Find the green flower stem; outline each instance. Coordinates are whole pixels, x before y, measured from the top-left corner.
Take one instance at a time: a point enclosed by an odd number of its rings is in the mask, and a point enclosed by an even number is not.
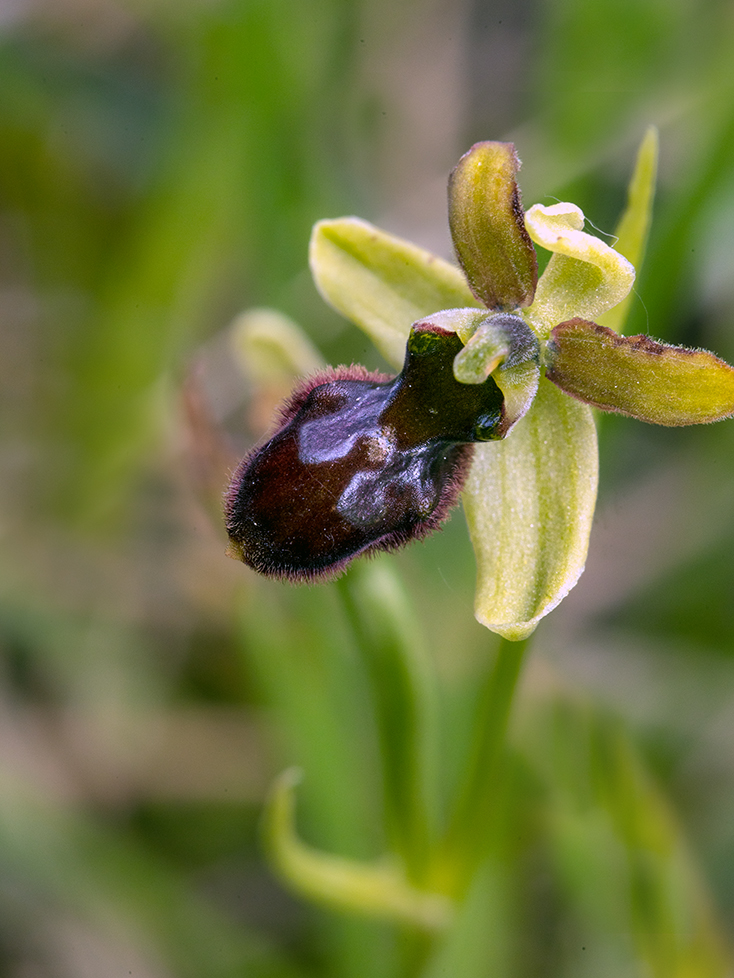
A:
[[[487,831],[495,806],[507,725],[528,641],[514,642],[502,639],[494,663],[488,671],[477,701],[473,738],[466,771],[461,783],[460,794],[443,843],[441,855],[436,867],[437,878],[433,885],[452,896],[459,897],[464,895],[485,852],[491,833]]]
[[[427,873],[430,831],[428,814],[430,794],[427,787],[429,763],[428,728],[431,715],[429,673],[421,657],[421,649],[415,639],[417,628],[413,622],[398,580],[386,562],[374,560],[369,563],[355,566],[337,585],[370,677],[382,760],[386,818],[390,842],[404,862],[407,878],[414,886],[424,884]]]

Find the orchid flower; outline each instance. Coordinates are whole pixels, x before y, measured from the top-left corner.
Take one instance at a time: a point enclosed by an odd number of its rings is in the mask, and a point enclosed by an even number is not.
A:
[[[573,204],[536,205],[523,213],[515,177],[520,165],[512,143],[478,142],[459,162],[449,180],[449,222],[459,267],[354,217],[319,222],[314,229],[310,251],[311,268],[320,293],[338,311],[367,333],[387,360],[401,371],[395,378],[351,366],[318,374],[299,387],[282,411],[280,431],[240,463],[225,504],[232,554],[263,572],[297,581],[337,573],[355,556],[402,545],[437,528],[460,491],[477,562],[476,617],[484,625],[512,641],[526,637],[575,585],[584,568],[597,492],[598,446],[592,406],[667,426],[709,422],[734,414],[734,370],[709,352],[665,345],[646,336],[624,337],[618,334],[646,238],[655,172],[656,137],[649,133],[641,148],[616,249],[584,230],[584,214]],[[533,243],[553,253],[540,279]]]

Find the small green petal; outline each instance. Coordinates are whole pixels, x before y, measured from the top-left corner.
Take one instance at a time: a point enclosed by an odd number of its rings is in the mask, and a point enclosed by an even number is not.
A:
[[[644,257],[651,220],[656,185],[658,154],[658,131],[651,125],[646,132],[639,149],[633,174],[628,187],[627,204],[615,231],[616,241],[614,248],[632,263],[638,274]],[[632,297],[631,292],[621,303],[598,318],[599,324],[621,333],[627,317]]]
[[[515,177],[520,165],[512,143],[488,142],[476,143],[459,161],[449,179],[449,222],[456,252],[474,293],[490,309],[507,311],[529,305],[532,301],[537,281],[537,259],[523,220],[523,213]]]
[[[366,332],[386,359],[396,367],[403,367],[405,346],[412,323],[442,309],[478,305],[459,269],[429,252],[357,218],[342,218],[318,222],[313,229],[310,247],[310,263],[315,282],[323,297],[339,312]]]
[[[536,204],[525,215],[527,229],[533,241],[554,253],[539,281],[534,303],[526,312],[526,317],[536,329],[540,339],[546,339],[555,324],[575,317],[592,319],[615,306],[626,297],[633,285],[635,276],[634,267],[615,250],[596,237],[583,232],[584,214],[575,204],[559,203],[548,207]]]
[[[547,377],[565,392],[595,407],[628,415],[647,422],[670,426],[677,426],[716,421],[734,415],[734,369],[710,352],[666,345],[643,335],[623,337],[600,325],[582,320],[572,320],[553,328],[547,349]]]
[[[478,445],[463,496],[464,506],[477,561],[477,588],[474,613],[480,623],[510,640],[519,640],[530,634],[544,616],[557,606],[579,579],[584,567],[597,491],[598,459],[596,432],[591,409],[564,395],[542,379],[534,405],[505,441]]]
[[[387,862],[370,865],[319,852],[302,843],[294,832],[294,788],[299,778],[298,772],[292,769],[285,772],[275,783],[264,813],[265,840],[273,863],[286,883],[306,898],[325,904],[338,911],[395,921],[429,930],[443,929],[449,921],[452,911],[450,902],[443,896],[417,890],[409,885],[397,867]]]

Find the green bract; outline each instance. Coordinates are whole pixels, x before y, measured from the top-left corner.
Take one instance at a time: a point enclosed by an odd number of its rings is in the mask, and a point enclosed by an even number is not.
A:
[[[615,249],[583,230],[585,216],[575,204],[535,205],[524,216],[514,175],[520,166],[511,143],[478,142],[458,163],[449,183],[449,219],[455,247],[465,275],[446,261],[353,217],[321,222],[314,228],[310,253],[313,276],[324,298],[371,337],[385,357],[399,369],[412,323],[419,319],[456,332],[465,345],[454,360],[454,378],[463,383],[482,383],[490,373],[504,396],[503,421],[495,441],[478,444],[462,497],[477,561],[476,618],[508,639],[521,640],[562,600],[583,572],[597,491],[598,451],[591,405],[657,423],[679,425],[715,420],[734,414],[734,369],[709,353],[665,346],[646,337],[620,338],[609,327],[620,328],[636,272],[631,261],[641,262],[648,229],[655,181],[656,135],[651,129],[641,147]],[[531,240],[553,253],[540,280]]]
[[[392,920],[430,931],[443,929],[450,921],[453,907],[444,895],[417,889],[407,880],[398,860],[367,864],[320,852],[302,843],[295,832],[295,806],[294,789],[301,776],[297,770],[289,769],[278,778],[271,791],[264,814],[264,836],[273,864],[279,872],[297,891],[315,901],[342,911],[348,910],[361,915]]]

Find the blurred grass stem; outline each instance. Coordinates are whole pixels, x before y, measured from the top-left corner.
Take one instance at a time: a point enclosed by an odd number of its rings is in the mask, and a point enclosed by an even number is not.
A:
[[[408,879],[417,886],[425,883],[428,867],[429,837],[429,729],[431,721],[429,673],[406,598],[395,574],[383,561],[372,561],[354,568],[336,584],[370,679],[380,746],[386,817],[390,842],[404,862]]]
[[[494,814],[502,765],[503,750],[510,712],[529,641],[512,642],[502,638],[498,647],[495,660],[487,672],[477,699],[473,730],[473,739],[456,806],[450,820],[438,864],[439,886],[452,896],[464,896],[483,857],[492,834],[487,828]]]

